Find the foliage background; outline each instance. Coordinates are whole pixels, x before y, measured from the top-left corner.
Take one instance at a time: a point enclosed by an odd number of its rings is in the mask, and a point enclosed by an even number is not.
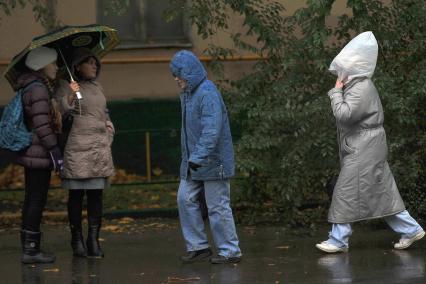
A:
[[[207,39],[219,32],[227,32],[234,42],[236,49],[225,49],[212,43],[205,52],[218,59],[232,55],[238,50],[254,52],[266,58],[255,65],[252,73],[239,80],[229,81],[222,77],[221,85],[234,119],[242,123],[242,136],[237,145],[237,158],[239,170],[248,178],[236,202],[246,208],[244,218],[250,221],[273,220],[286,221],[296,225],[308,225],[323,217],[329,202],[328,190],[332,187],[331,182],[339,170],[334,119],[330,110],[330,103],[326,93],[334,84],[335,79],[327,70],[329,64],[342,47],[356,34],[366,31],[373,31],[379,43],[380,52],[374,80],[383,101],[385,112],[385,124],[390,152],[389,160],[400,190],[410,212],[419,217],[426,217],[425,172],[425,156],[426,62],[425,58],[426,50],[426,5],[425,1],[409,0],[380,1],[376,0],[347,0],[347,6],[352,13],[339,16],[338,25],[330,26],[327,21],[335,0],[307,0],[305,6],[290,16],[283,17],[285,7],[277,1],[261,0],[236,1],[230,0],[209,0],[205,1],[192,1],[188,14],[189,18],[198,29],[198,33]],[[232,14],[243,16],[246,33],[231,33],[228,24]],[[219,61],[212,66],[218,75],[222,75]],[[244,40],[248,37],[256,37],[256,45]],[[183,1],[173,0],[176,6],[183,5]]]
[[[241,127],[241,138],[236,142],[238,169],[246,178],[240,186],[234,203],[239,210],[239,219],[247,222],[272,221],[284,221],[294,225],[308,225],[324,219],[329,201],[328,191],[339,170],[334,119],[331,113],[327,92],[334,84],[335,79],[327,70],[332,59],[353,36],[364,31],[372,30],[379,43],[379,55],[377,68],[373,79],[380,93],[385,111],[385,124],[390,152],[389,160],[398,185],[408,208],[414,216],[426,218],[425,170],[426,112],[426,58],[426,2],[419,0],[346,0],[350,13],[340,16],[338,25],[330,26],[328,20],[335,0],[307,0],[305,6],[289,16],[284,16],[285,7],[279,2],[271,0],[214,0],[196,1],[170,0],[175,6],[164,17],[170,20],[178,9],[184,9],[191,24],[197,27],[198,34],[211,41],[204,53],[216,58],[209,66],[216,74],[234,121]],[[231,56],[238,51],[246,51],[257,54],[265,58],[257,63],[250,74],[238,80],[227,80],[220,59]],[[43,10],[51,1],[17,1],[0,1],[0,9],[7,14],[16,6],[30,4],[34,7],[35,15],[47,29],[59,24],[48,10]],[[235,49],[226,49],[215,44],[213,38],[219,32],[224,32],[234,41]],[[230,19],[234,14],[243,17],[244,32],[233,33],[229,25]],[[128,4],[128,0],[112,0],[106,11],[120,13]],[[245,39],[256,38],[255,44]]]

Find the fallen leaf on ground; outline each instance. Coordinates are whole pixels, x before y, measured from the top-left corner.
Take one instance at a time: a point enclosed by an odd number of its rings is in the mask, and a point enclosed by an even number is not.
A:
[[[152,195],[151,198],[152,201],[156,201],[160,199],[160,196],[158,195]]]
[[[123,217],[125,218],[121,218],[118,222],[120,224],[127,224],[131,223],[135,221],[133,218],[127,217]]]
[[[104,226],[103,229],[103,230],[108,231],[116,232],[120,230],[120,227],[116,225],[106,225],[108,226]]]
[[[161,223],[151,223],[149,224],[144,225],[144,227],[149,227],[162,228],[168,225]]]
[[[57,272],[61,271],[57,268],[52,268],[54,269],[44,269],[43,272]]]
[[[281,246],[275,247],[278,249],[288,249],[291,247],[287,245],[283,245],[285,246]]]
[[[202,279],[199,277],[182,278],[176,277],[168,277],[168,283],[184,282],[188,282],[199,281]]]

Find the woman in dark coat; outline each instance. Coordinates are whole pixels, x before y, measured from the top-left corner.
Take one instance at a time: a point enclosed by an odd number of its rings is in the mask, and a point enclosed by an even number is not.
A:
[[[18,163],[25,168],[25,198],[22,209],[22,221],[21,240],[23,253],[21,259],[22,263],[47,263],[54,262],[55,257],[41,252],[40,247],[40,241],[41,237],[40,226],[43,211],[46,203],[52,168],[58,171],[62,171],[62,156],[57,143],[57,135],[61,126],[60,114],[51,99],[53,91],[53,80],[55,80],[58,68],[56,64],[57,55],[56,50],[42,46],[31,51],[27,56],[25,63],[29,70],[18,79],[19,88],[24,90],[22,98],[25,122],[28,130],[33,132],[31,145],[19,154]]]

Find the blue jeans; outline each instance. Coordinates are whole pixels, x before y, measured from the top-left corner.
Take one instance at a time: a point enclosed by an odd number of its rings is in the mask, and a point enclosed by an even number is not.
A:
[[[401,234],[401,238],[407,239],[412,237],[423,230],[423,228],[410,215],[407,210],[405,210],[397,214],[385,217],[383,218],[389,226],[397,233]],[[347,223],[345,224],[333,224],[332,229],[329,234],[329,239],[326,241],[329,243],[339,247],[349,247],[349,237],[352,233],[351,224]]]
[[[241,256],[237,234],[230,204],[230,185],[229,180],[201,181],[194,181],[189,178],[180,182],[177,198],[181,228],[186,244],[187,251],[194,251],[204,249],[209,247],[209,245],[205,230],[198,199],[199,192],[204,188],[211,231],[219,255],[226,257],[234,257]]]

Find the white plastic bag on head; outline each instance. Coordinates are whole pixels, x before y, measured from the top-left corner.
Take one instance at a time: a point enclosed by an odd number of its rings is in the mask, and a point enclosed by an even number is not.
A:
[[[378,44],[372,32],[368,31],[360,34],[351,40],[334,59],[330,65],[329,70],[332,74],[337,75],[340,80],[348,79],[344,82],[348,82],[357,77],[366,77],[371,78],[374,72],[376,65],[378,53]]]

